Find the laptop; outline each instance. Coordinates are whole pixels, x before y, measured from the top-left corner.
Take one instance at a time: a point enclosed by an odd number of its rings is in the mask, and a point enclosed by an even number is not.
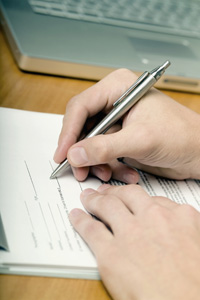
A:
[[[13,54],[20,69],[24,71],[57,75],[95,80],[99,80],[112,71],[119,68],[127,68],[139,75],[143,72],[154,68],[167,60],[171,60],[171,65],[162,79],[158,81],[157,86],[159,88],[200,93],[200,0],[120,0],[43,0],[39,1],[31,0],[0,0],[0,17],[2,26]]]

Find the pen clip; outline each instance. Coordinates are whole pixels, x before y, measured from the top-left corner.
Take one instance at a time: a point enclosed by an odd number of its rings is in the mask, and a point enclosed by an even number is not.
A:
[[[148,77],[150,73],[148,72],[146,72],[142,74],[133,85],[130,86],[128,90],[117,99],[113,104],[114,108],[115,107],[121,103],[136,87],[146,78]]]

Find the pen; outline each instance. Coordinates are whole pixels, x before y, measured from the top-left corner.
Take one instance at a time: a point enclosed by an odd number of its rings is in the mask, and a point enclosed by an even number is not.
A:
[[[85,138],[89,138],[101,134],[103,134],[115,123],[146,93],[147,93],[150,88],[158,81],[165,71],[170,65],[169,60],[164,63],[150,72],[144,72],[130,88],[119,98],[113,103],[113,108],[103,119],[89,134],[87,134]],[[53,171],[49,179],[54,179],[63,173],[69,165],[67,158]]]

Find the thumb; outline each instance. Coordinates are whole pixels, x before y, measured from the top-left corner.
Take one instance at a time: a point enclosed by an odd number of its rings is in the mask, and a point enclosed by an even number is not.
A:
[[[89,166],[103,164],[110,162],[112,160],[122,156],[127,156],[128,152],[127,149],[130,149],[130,140],[125,134],[124,129],[119,131],[111,134],[100,135],[82,140],[71,147],[68,152],[67,157],[70,164],[75,167]]]

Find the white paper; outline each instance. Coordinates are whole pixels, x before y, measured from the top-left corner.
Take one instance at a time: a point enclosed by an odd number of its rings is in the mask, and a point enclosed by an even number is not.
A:
[[[154,196],[158,195],[166,197],[174,201],[179,204],[189,204],[195,208],[196,210],[200,211],[200,180],[173,180],[161,178],[157,176],[155,176],[141,172],[139,172],[140,174],[140,179],[139,184],[147,191],[149,195]]]
[[[96,188],[102,183],[95,178],[91,178],[82,183],[75,180],[69,168],[64,175],[54,180],[49,179],[51,173],[56,166],[52,159],[62,123],[62,115],[37,113],[11,109],[0,108],[0,137],[1,145],[0,166],[1,170],[0,175],[0,246],[5,249],[0,251],[0,269],[1,273],[25,274],[68,277],[91,278],[99,278],[96,261],[93,255],[85,243],[72,227],[68,219],[68,212],[75,207],[83,208],[79,198],[81,190],[89,187]],[[140,172],[140,185],[151,195],[157,195],[166,196],[180,204],[189,203],[200,211],[200,180],[185,180],[181,181],[167,180]],[[110,184],[118,184],[114,181]]]
[[[101,183],[98,179],[91,178],[82,183],[76,181],[71,172],[70,168],[65,172],[64,176],[54,180],[48,179],[56,166],[52,159],[56,145],[61,126],[62,116],[58,115],[53,115],[0,108],[0,129],[1,150],[0,165],[1,169],[0,182],[0,199],[1,217],[9,249],[0,252],[0,261],[4,268],[10,266],[10,271],[19,269],[21,266],[29,268],[31,273],[33,265],[39,267],[51,269],[55,267],[64,268],[64,272],[69,272],[65,269],[77,269],[86,268],[97,271],[96,262],[92,253],[80,237],[73,228],[68,219],[68,214],[72,208],[77,207],[83,208],[80,201],[80,194],[82,190],[88,187],[97,188]]]

